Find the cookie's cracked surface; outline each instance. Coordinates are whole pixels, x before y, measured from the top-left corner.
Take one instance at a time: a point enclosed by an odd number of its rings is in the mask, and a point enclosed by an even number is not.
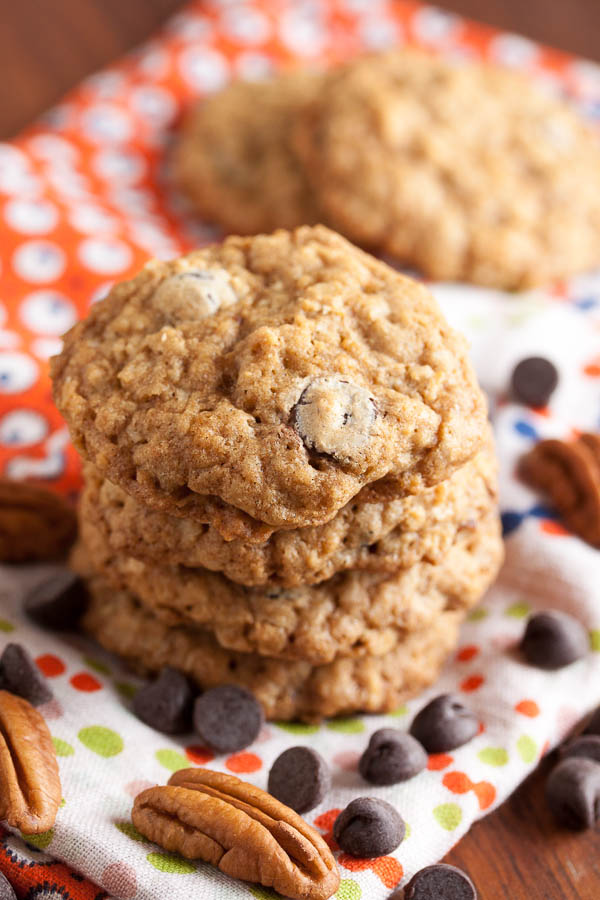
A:
[[[484,441],[487,412],[461,337],[446,324],[428,290],[357,249],[328,229],[321,226],[248,238],[232,238],[169,263],[150,262],[135,279],[119,285],[67,334],[63,352],[52,361],[56,403],[68,421],[76,447],[107,477],[150,506],[215,525],[225,537],[265,538],[274,529],[326,522],[366,485],[390,497],[416,492],[443,479],[475,455]],[[328,416],[320,426],[292,413],[306,392],[319,400]],[[350,403],[348,410],[329,389],[334,381]],[[208,292],[198,274],[211,280]]]

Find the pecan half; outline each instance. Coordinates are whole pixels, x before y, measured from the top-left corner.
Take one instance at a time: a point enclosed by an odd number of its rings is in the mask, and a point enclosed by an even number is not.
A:
[[[25,700],[5,691],[0,691],[0,819],[6,820],[8,824],[21,830],[25,834],[38,834],[46,831],[54,825],[62,794],[57,761],[52,740],[45,721],[41,714]]]
[[[59,558],[65,555],[76,535],[76,518],[74,510],[58,495],[30,484],[0,479],[0,560],[7,562],[21,562]]]
[[[140,832],[166,849],[178,852],[188,858],[205,860],[231,876],[273,888],[285,896],[299,900],[327,900],[339,887],[339,874],[331,852],[322,837],[297,814],[264,791],[235,777],[200,768],[176,771],[167,785],[151,788],[137,796],[132,813],[132,822]]]
[[[563,518],[568,528],[593,546],[600,547],[600,439],[598,435],[586,434],[569,443],[559,440],[542,440],[521,460],[519,470],[521,477],[530,485],[547,493]]]

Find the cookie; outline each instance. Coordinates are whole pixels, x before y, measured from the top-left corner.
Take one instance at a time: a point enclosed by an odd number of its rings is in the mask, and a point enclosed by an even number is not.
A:
[[[461,280],[508,289],[520,289],[600,264],[600,142],[592,131],[567,104],[515,72],[488,65],[449,60],[416,51],[401,50],[354,60],[327,75],[316,99],[299,118],[293,141],[328,221],[357,243],[381,249],[437,280]]]
[[[155,563],[207,568],[248,587],[265,585],[289,587],[320,582],[346,569],[374,570],[392,572],[408,567],[423,559],[436,563],[448,552],[459,530],[471,528],[495,503],[497,490],[497,465],[491,440],[476,457],[444,481],[417,494],[394,500],[369,500],[368,488],[351,501],[326,524],[299,529],[275,531],[267,541],[255,543],[239,540],[226,541],[215,528],[163,513],[145,506],[103,477],[91,465],[85,466],[85,482],[81,502],[82,515],[99,527],[113,553]]]
[[[52,365],[56,404],[67,419],[76,448],[113,482],[148,505],[214,525],[227,539],[247,535],[264,522],[273,529],[324,523],[366,485],[388,496],[415,492],[440,481],[475,455],[485,439],[486,408],[462,339],[445,322],[428,290],[360,251],[330,230],[320,226],[250,238],[232,238],[169,263],[151,261],[135,279],[119,285],[65,336],[64,348]]]
[[[211,632],[222,647],[247,653],[254,652],[269,656],[305,660],[315,665],[330,662],[337,654],[383,656],[408,632],[426,627],[447,609],[468,609],[478,601],[496,576],[502,557],[502,545],[498,515],[493,510],[472,528],[461,531],[447,555],[437,564],[424,561],[392,574],[377,572],[347,572],[314,586],[300,586],[292,589],[266,588],[247,589],[207,570],[168,567],[113,555],[91,523],[83,519],[80,527],[83,543],[94,567],[115,589],[127,589],[167,625],[197,625]]]
[[[177,666],[203,689],[226,683],[238,684],[252,691],[261,704],[268,719],[313,721],[324,717],[362,712],[381,713],[391,711],[434,681],[449,652],[455,647],[463,613],[455,610],[442,613],[428,628],[410,634],[388,653],[380,657],[340,657],[326,665],[314,667],[308,662],[278,659],[226,650],[220,647],[209,632],[189,626],[169,627],[137,602],[131,594],[116,591],[99,576],[92,575],[88,581],[92,598],[83,622],[84,628],[105,648],[118,654],[139,672],[156,672],[176,661]]]
[[[266,81],[234,82],[192,108],[186,117],[177,139],[173,162],[174,180],[202,219],[220,224],[228,231],[239,234],[253,234],[271,231],[279,227],[290,228],[317,222],[319,217],[308,183],[290,145],[289,139],[293,124],[300,111],[318,93],[321,77],[303,70]]]

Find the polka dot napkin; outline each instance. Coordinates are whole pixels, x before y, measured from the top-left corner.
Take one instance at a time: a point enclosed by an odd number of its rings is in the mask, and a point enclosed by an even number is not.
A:
[[[50,681],[56,699],[45,708],[60,763],[64,802],[53,830],[26,843],[17,835],[0,833],[0,867],[28,897],[99,898],[105,895],[143,900],[272,897],[268,890],[232,881],[211,868],[175,857],[146,842],[129,823],[133,796],[147,785],[164,781],[180,766],[205,764],[265,786],[270,764],[285,747],[308,743],[327,757],[333,772],[333,789],[323,805],[306,816],[324,834],[329,834],[337,811],[361,793],[393,801],[409,824],[409,836],[392,856],[366,861],[338,854],[341,876],[338,900],[379,900],[420,867],[439,859],[477,819],[499,804],[579,718],[600,701],[600,595],[597,552],[564,530],[553,511],[513,477],[516,460],[540,437],[573,435],[578,429],[600,429],[600,273],[538,291],[512,295],[461,286],[433,285],[448,318],[469,336],[480,377],[491,401],[501,463],[501,496],[507,540],[507,562],[500,579],[463,628],[460,646],[435,688],[388,716],[341,718],[313,726],[269,723],[253,746],[229,757],[216,757],[193,740],[168,739],[143,725],[128,710],[135,683],[113,660],[82,639],[52,636],[23,621],[19,602],[26,583],[43,575],[38,571],[0,570],[0,638],[25,643]],[[225,0],[190,5],[149,42],[110,68],[90,78],[15,142],[0,147],[0,470],[12,477],[46,479],[63,492],[75,492],[79,482],[78,460],[51,400],[46,359],[60,348],[60,335],[115,282],[134,273],[149,256],[166,257],[219,235],[210,227],[192,223],[168,186],[168,145],[182,107],[198,94],[220,88],[231,76],[256,77],[296,60],[331,63],[365,49],[412,42],[446,54],[483,57],[521,68],[559,92],[566,92],[587,116],[600,112],[600,68],[417,3],[382,0]],[[379,789],[362,784],[355,766],[371,732],[385,724],[406,728],[417,710],[438,691],[460,692],[480,717],[481,733],[468,745],[448,755],[431,756],[427,771],[404,785]],[[514,651],[529,611],[551,607],[575,613],[590,629],[590,657],[554,675],[526,667]],[[561,371],[561,382],[549,409],[531,410],[506,401],[506,387],[513,364],[531,352],[552,358]]]

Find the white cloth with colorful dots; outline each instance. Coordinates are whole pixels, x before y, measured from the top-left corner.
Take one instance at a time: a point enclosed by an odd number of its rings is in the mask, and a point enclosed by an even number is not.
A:
[[[331,794],[306,818],[326,835],[338,810],[359,795],[379,796],[395,804],[410,827],[405,841],[391,856],[363,862],[338,853],[341,877],[338,900],[380,900],[418,869],[441,858],[475,820],[501,803],[582,716],[600,702],[600,591],[597,551],[567,533],[541,499],[514,478],[515,463],[537,438],[600,429],[600,273],[524,294],[507,294],[464,286],[432,286],[451,322],[469,335],[479,376],[490,399],[501,465],[501,496],[508,559],[498,582],[463,627],[459,648],[436,686],[391,715],[340,719],[313,726],[268,724],[253,747],[228,757],[215,757],[193,741],[163,737],[135,719],[128,707],[134,682],[116,662],[80,638],[46,634],[24,620],[19,607],[26,581],[44,576],[42,571],[0,570],[1,642],[20,641],[33,653],[50,682],[56,698],[45,710],[58,753],[65,800],[54,828],[22,853],[59,858],[122,900],[213,900],[273,896],[268,890],[233,881],[205,865],[182,860],[146,842],[129,823],[133,798],[144,786],[165,781],[181,765],[206,764],[266,786],[269,767],[282,750],[294,744],[310,744],[329,761],[334,779]],[[155,38],[104,72],[90,78],[15,142],[0,147],[0,470],[11,477],[47,479],[67,493],[78,489],[80,464],[50,398],[46,359],[60,347],[60,334],[115,282],[137,271],[149,256],[167,257],[219,235],[215,229],[192,222],[167,185],[165,152],[181,108],[198,93],[219,89],[231,76],[260,77],[278,66],[301,60],[332,63],[358,51],[410,41],[447,54],[487,57],[523,69],[559,91],[566,91],[586,115],[600,113],[600,68],[429,7],[389,0],[225,0],[193,4],[174,17]],[[363,784],[355,765],[372,732],[384,725],[405,728],[432,695],[455,690],[473,707],[481,722],[480,734],[464,748],[431,757],[428,770],[406,784],[383,788]],[[559,608],[576,615],[590,629],[590,656],[555,674],[526,667],[516,650],[529,610]],[[533,411],[506,401],[506,389],[513,364],[531,353],[550,357],[560,370],[560,383],[548,409]]]

